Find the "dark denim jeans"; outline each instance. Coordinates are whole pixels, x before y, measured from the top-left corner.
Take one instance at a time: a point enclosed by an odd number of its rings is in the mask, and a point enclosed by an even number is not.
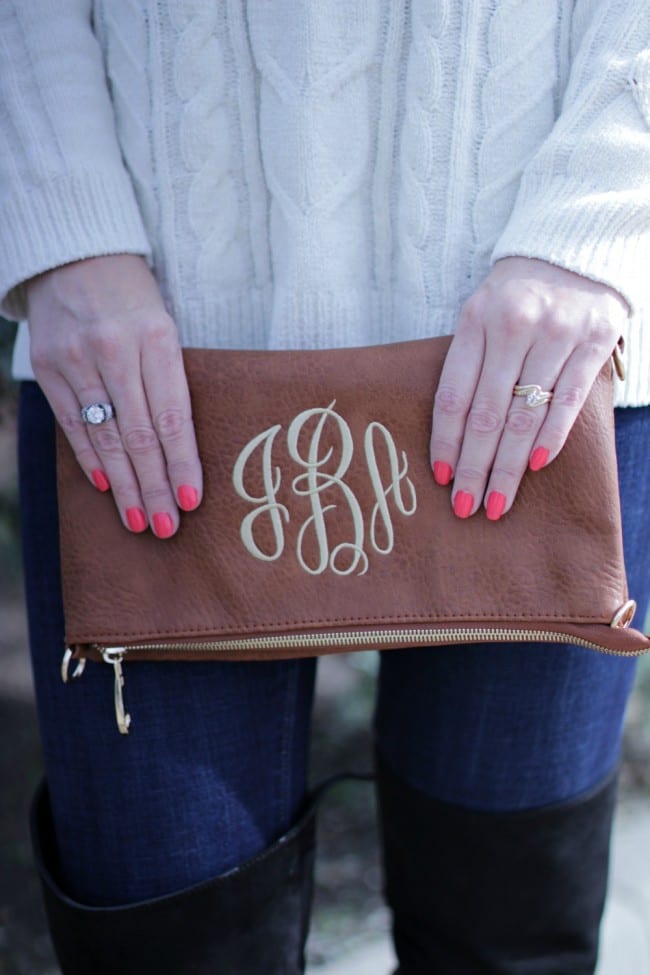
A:
[[[75,686],[62,686],[59,669],[63,645],[52,415],[36,383],[24,383],[21,395],[19,449],[26,589],[37,698],[47,774],[67,891],[86,904],[128,903],[171,892],[218,875],[262,849],[288,828],[305,793],[315,662],[311,661],[129,664],[127,700],[138,721],[128,738],[117,734],[112,703],[112,669],[91,664]],[[575,796],[598,782],[617,762],[624,712],[635,669],[634,662],[574,647],[531,645],[486,645],[390,652],[382,655],[376,718],[377,748],[395,771],[413,785],[440,799],[481,809],[508,810],[541,806]],[[650,592],[650,476],[650,408],[618,411],[619,460],[630,590],[645,612]]]

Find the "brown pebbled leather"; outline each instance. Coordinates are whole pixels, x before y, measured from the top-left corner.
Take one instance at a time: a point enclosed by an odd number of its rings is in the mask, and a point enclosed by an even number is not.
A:
[[[439,338],[352,350],[255,352],[251,351],[184,350],[205,480],[204,501],[196,511],[182,515],[178,534],[166,541],[125,531],[111,500],[87,482],[60,430],[57,451],[66,641],[80,655],[91,655],[89,644],[121,646],[139,642],[213,640],[273,634],[309,634],[386,629],[386,647],[408,645],[408,639],[389,634],[396,628],[454,628],[492,626],[569,633],[617,653],[638,653],[650,648],[650,640],[635,630],[614,630],[607,625],[628,596],[623,561],[613,424],[611,364],[605,365],[561,455],[544,471],[526,473],[513,509],[498,522],[489,522],[482,510],[468,520],[458,520],[451,511],[449,490],[434,483],[428,459],[433,397],[450,339]],[[418,506],[410,515],[411,493],[404,477],[393,476],[384,431],[371,426],[380,486],[373,488],[364,440],[372,423],[382,424],[394,440],[393,469],[404,474],[404,451]],[[294,425],[298,462],[290,456],[287,432],[302,410],[326,410],[330,406],[348,425],[353,446],[349,465],[337,483],[331,477],[343,468],[343,423],[322,412]],[[241,479],[247,499],[235,490],[233,475],[238,456],[252,439],[276,425],[279,429],[267,443],[271,458],[265,482],[262,469],[263,443],[252,450]],[[213,652],[219,659],[304,656],[328,650],[317,642],[310,648]],[[241,525],[251,523],[254,543],[268,559],[255,558],[242,543]],[[204,652],[134,652],[129,657],[206,657]],[[373,545],[372,516],[383,495],[389,520],[376,513]],[[313,495],[300,494],[307,489],[311,449]],[[319,545],[315,525],[324,525]]]

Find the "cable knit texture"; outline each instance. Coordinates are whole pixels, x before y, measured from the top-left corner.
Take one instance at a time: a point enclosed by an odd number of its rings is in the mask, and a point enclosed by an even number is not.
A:
[[[35,273],[84,257],[125,251],[149,258],[185,345],[225,347],[305,347],[350,346],[453,333],[462,305],[499,257],[521,255],[544,259],[608,284],[623,294],[633,309],[627,332],[628,378],[617,390],[622,404],[650,404],[650,7],[647,0],[393,0],[288,0],[280,5],[261,0],[5,0],[0,9],[0,109],[5,137],[0,158],[0,296],[6,316],[25,316],[24,282]],[[31,375],[24,327],[15,354],[16,375]]]

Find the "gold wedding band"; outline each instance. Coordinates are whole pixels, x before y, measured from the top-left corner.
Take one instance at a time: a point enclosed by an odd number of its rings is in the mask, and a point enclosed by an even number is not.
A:
[[[513,389],[513,396],[525,397],[526,404],[532,407],[536,407],[548,403],[552,398],[554,394],[550,391],[545,391],[539,385],[533,384],[527,385],[515,385]]]

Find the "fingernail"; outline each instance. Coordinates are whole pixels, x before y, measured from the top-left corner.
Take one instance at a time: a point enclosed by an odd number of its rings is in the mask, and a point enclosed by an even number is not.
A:
[[[104,492],[108,491],[110,488],[110,483],[105,473],[100,469],[96,469],[91,472],[92,480],[99,491]]]
[[[155,534],[160,538],[168,538],[173,534],[174,530],[173,521],[170,515],[166,512],[158,512],[153,515],[153,524]]]
[[[198,506],[199,498],[197,490],[193,487],[189,485],[181,485],[177,491],[178,503],[182,510],[187,511],[193,510]]]
[[[529,460],[529,468],[534,471],[537,471],[543,468],[547,462],[549,455],[549,450],[539,445],[532,453]]]
[[[452,468],[448,463],[441,461],[435,461],[433,465],[433,472],[436,483],[442,486],[446,486],[450,481],[452,477]]]
[[[138,507],[131,507],[126,510],[126,517],[129,528],[134,532],[139,533],[143,531],[147,528],[147,521],[144,511]]]
[[[488,520],[497,521],[503,513],[506,503],[506,497],[502,492],[492,491],[489,495],[487,501],[486,512]]]
[[[474,498],[472,494],[464,491],[458,491],[454,497],[453,508],[456,515],[461,518],[465,518],[469,517],[474,505]]]

